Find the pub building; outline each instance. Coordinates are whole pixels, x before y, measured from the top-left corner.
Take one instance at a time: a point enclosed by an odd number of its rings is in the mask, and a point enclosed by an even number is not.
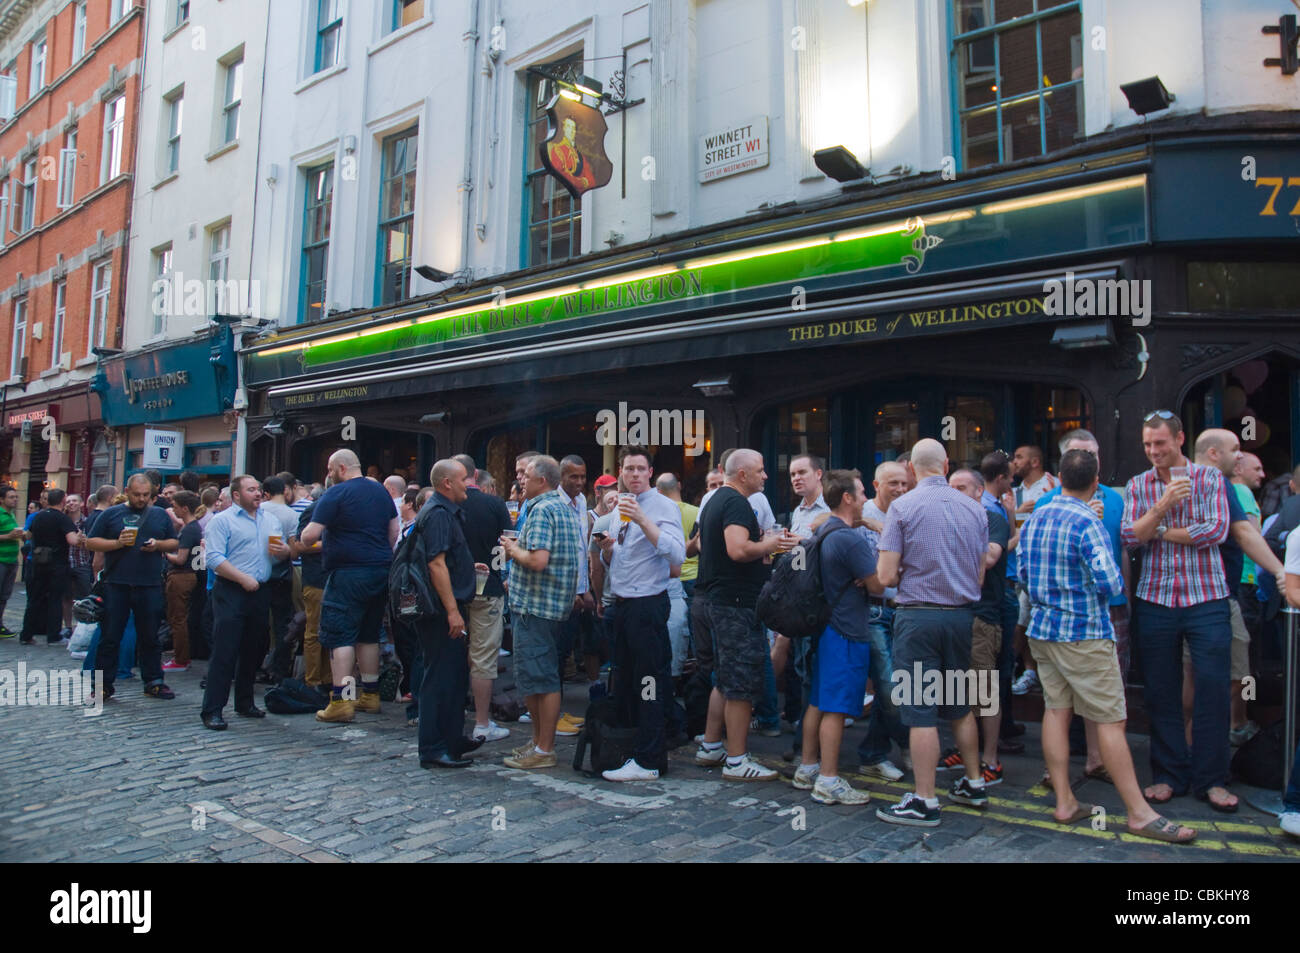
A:
[[[1154,408],[1179,411],[1192,436],[1209,425],[1234,428],[1273,476],[1300,461],[1300,162],[1296,113],[1254,113],[1220,118],[1182,117],[1101,136],[1055,157],[946,180],[936,173],[882,186],[846,186],[835,200],[777,210],[580,259],[564,267],[496,275],[465,291],[279,331],[244,351],[252,473],[288,469],[321,480],[328,453],[345,443],[385,474],[399,469],[423,484],[435,458],[466,450],[506,488],[517,452],[579,453],[587,460],[589,479],[614,469],[616,447],[598,442],[601,418],[627,430],[616,442],[643,440],[655,451],[654,469],[684,476],[684,498],[698,499],[707,470],[727,447],[751,446],[764,453],[775,512],[789,511],[788,461],[805,450],[869,474],[926,435],[944,439],[954,465],[1030,442],[1044,448],[1054,469],[1059,436],[1078,426],[1095,431],[1102,444],[1103,479],[1116,486],[1147,466],[1140,442],[1141,420]],[[1242,156],[1254,157],[1254,179],[1244,177]]]
[[[0,459],[6,460],[4,482],[18,488],[20,508],[25,510],[27,503],[38,501],[42,490],[48,487],[59,487],[71,493],[86,494],[108,479],[111,468],[111,448],[100,413],[100,402],[85,381],[66,387],[27,396],[13,384],[5,384],[0,417],[5,422],[0,442]]]
[[[171,343],[104,359],[92,385],[99,393],[106,421],[114,430],[113,453],[115,464],[110,481],[123,487],[127,478],[146,469],[157,469],[167,482],[176,482],[183,470],[196,471],[206,483],[228,484],[235,458],[234,401],[236,378],[235,354],[230,322],[223,322],[207,336],[179,344]]]

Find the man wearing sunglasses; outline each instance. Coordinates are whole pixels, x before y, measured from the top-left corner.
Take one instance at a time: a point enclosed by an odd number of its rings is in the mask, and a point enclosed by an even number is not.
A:
[[[1230,630],[1229,593],[1218,548],[1229,535],[1230,513],[1224,476],[1217,468],[1190,463],[1181,451],[1185,438],[1181,420],[1169,410],[1158,410],[1143,418],[1142,446],[1153,467],[1129,480],[1120,536],[1128,548],[1147,547],[1136,589],[1134,617],[1139,631],[1147,702],[1151,720],[1151,759],[1154,781],[1143,793],[1153,804],[1162,804],[1191,790],[1218,811],[1234,812],[1238,799],[1226,790],[1229,761],[1229,714]],[[1193,740],[1190,751],[1185,737],[1181,708],[1182,669],[1179,645],[1188,644],[1195,673]]]

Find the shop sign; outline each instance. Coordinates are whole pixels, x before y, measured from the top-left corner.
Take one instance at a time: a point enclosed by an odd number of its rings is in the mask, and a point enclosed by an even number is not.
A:
[[[21,429],[24,422],[30,422],[34,425],[43,422],[47,414],[54,416],[57,422],[57,406],[47,406],[29,410],[22,410],[9,413],[7,417],[7,426],[11,429]]]
[[[1209,241],[1221,243],[1237,239],[1283,240],[1295,244],[1300,243],[1300,153],[1292,140],[1284,144],[1244,141],[1230,144],[1157,146],[1153,190],[1154,232],[1157,241]]]
[[[977,329],[1026,323],[1042,319],[1056,320],[1046,313],[1043,297],[1018,297],[985,302],[954,305],[936,308],[914,310],[855,319],[847,319],[789,326],[786,330],[790,344],[810,344],[897,338],[967,329]]]
[[[548,138],[538,146],[540,162],[577,200],[584,192],[605,186],[612,176],[612,164],[603,148],[608,125],[600,110],[557,94],[547,108]]]
[[[147,427],[144,432],[143,461],[142,465],[144,469],[181,470],[184,466],[184,455],[185,439],[183,431],[156,429]]]
[[[760,116],[731,125],[712,130],[699,137],[697,155],[697,173],[699,182],[704,183],[769,165],[768,144],[768,116]]]
[[[233,403],[234,379],[234,351],[219,337],[212,340],[203,339],[105,361],[102,366],[103,388],[100,393],[104,419],[111,426],[127,426],[219,415]]]
[[[371,398],[370,385],[358,385],[349,387],[335,388],[288,396],[283,400],[282,407],[286,409],[303,409],[322,405],[364,400]]]

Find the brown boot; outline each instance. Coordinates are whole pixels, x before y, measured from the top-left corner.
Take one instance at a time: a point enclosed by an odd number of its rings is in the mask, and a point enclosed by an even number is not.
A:
[[[354,702],[340,699],[331,699],[326,709],[316,712],[317,721],[332,723],[347,723],[353,720],[356,706]]]
[[[354,704],[356,711],[371,713],[380,713],[381,709],[381,700],[378,692],[366,692],[362,691]]]

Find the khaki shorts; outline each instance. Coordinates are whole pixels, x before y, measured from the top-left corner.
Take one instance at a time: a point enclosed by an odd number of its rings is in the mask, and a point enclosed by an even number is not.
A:
[[[1002,638],[1002,630],[1000,626],[977,617],[973,620],[970,668],[976,671],[986,670],[995,673],[999,671],[998,659]],[[997,684],[997,674],[989,684]]]
[[[1043,688],[1045,709],[1071,709],[1085,719],[1101,724],[1107,724],[1125,721],[1127,716],[1124,688],[1119,668],[1115,644],[1111,639],[1091,639],[1074,642],[1053,642],[1029,639],[1031,652],[1038,666],[1038,675]]]
[[[484,679],[496,679],[498,675],[499,653],[502,644],[504,595],[495,597],[477,596],[469,606],[468,623],[468,650],[471,676]]]
[[[1245,624],[1241,608],[1236,599],[1229,599],[1231,631],[1230,656],[1230,681],[1237,682],[1251,675],[1249,654],[1250,634]],[[1189,645],[1184,640],[1183,649],[1183,662],[1185,670],[1192,667]]]

